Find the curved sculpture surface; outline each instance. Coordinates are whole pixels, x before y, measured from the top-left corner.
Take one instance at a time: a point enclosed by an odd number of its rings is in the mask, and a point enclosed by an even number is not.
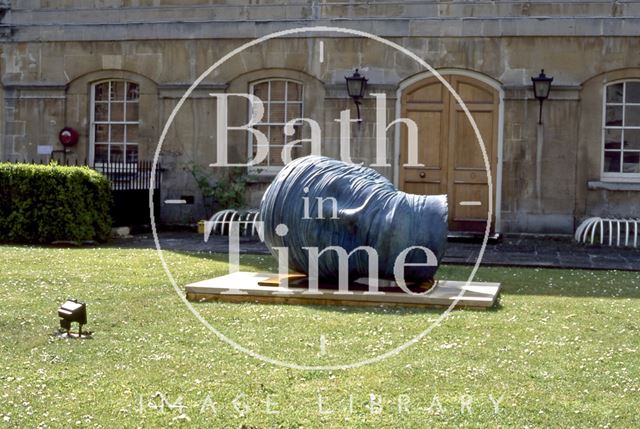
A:
[[[289,252],[289,267],[301,273],[309,273],[309,253],[304,247],[316,247],[321,251],[330,246],[340,246],[348,253],[360,246],[368,246],[376,250],[378,257],[378,278],[394,280],[394,264],[400,253],[413,246],[421,246],[430,249],[439,262],[444,254],[447,238],[447,195],[430,196],[409,194],[398,190],[389,180],[373,169],[344,162],[325,157],[307,156],[288,163],[277,175],[263,196],[260,207],[260,215],[264,225],[264,240],[271,253],[277,256],[274,247],[287,247]],[[325,251],[318,259],[318,278],[328,281],[337,280],[339,273],[337,251]],[[368,257],[365,251],[359,250],[350,255],[348,267],[350,279],[368,276]],[[437,270],[436,266],[406,266],[404,270],[405,280],[419,282],[431,280]],[[405,263],[425,264],[425,251],[414,249],[407,253]],[[288,232],[283,237],[276,233],[276,227],[281,224],[287,225]]]

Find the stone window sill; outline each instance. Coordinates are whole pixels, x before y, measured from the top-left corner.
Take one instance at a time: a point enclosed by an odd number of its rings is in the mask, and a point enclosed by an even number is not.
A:
[[[640,182],[620,182],[598,181],[588,181],[588,190],[598,190],[621,191],[640,191]]]
[[[266,175],[249,175],[247,178],[247,183],[250,184],[270,184],[273,180],[274,179],[276,174],[270,175],[264,174]]]

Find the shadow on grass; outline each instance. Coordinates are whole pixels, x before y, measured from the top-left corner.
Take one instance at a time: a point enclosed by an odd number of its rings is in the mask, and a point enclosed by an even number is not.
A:
[[[558,297],[613,298],[640,298],[640,272],[626,271],[610,271],[578,269],[533,268],[481,266],[473,280],[501,283],[503,295],[524,295]],[[241,254],[241,269],[276,272],[276,260],[270,255]],[[172,254],[188,259],[199,260],[216,262],[224,266],[228,261],[228,253],[198,252],[180,250],[165,250],[169,262]],[[466,280],[472,270],[471,266],[445,264],[439,268],[437,277],[441,279]],[[141,249],[128,247],[105,247],[101,246],[87,247],[67,247],[71,251],[136,251]],[[219,266],[198,278],[190,278],[189,281],[198,281],[226,273]],[[56,250],[58,247],[47,245],[29,245],[28,248]],[[19,245],[3,243],[0,247],[3,251]]]
[[[386,315],[419,314],[430,314],[439,315],[447,308],[446,306],[430,307],[406,307],[390,304],[360,306],[343,304],[305,304],[304,307],[335,313],[367,314]],[[241,270],[249,270],[257,272],[276,272],[277,268],[274,258],[269,255],[241,255]],[[208,260],[218,263],[224,263],[228,261],[228,255],[216,253],[197,253],[171,250],[166,253],[171,254],[180,255],[180,257],[194,258]],[[205,278],[196,278],[190,277],[189,281],[177,282],[182,286],[188,282],[195,281],[205,280]],[[212,271],[209,278],[226,274],[226,272],[219,272],[215,273]],[[196,303],[199,305],[206,305],[211,304],[211,302]],[[467,310],[474,311],[477,309],[469,308]],[[285,304],[298,306],[301,304]],[[167,256],[167,260],[170,260],[171,256]]]
[[[631,271],[571,269],[544,268],[500,267],[493,266],[485,267],[481,266],[473,281],[486,282],[497,282],[502,284],[501,294],[510,295],[526,295],[560,297],[615,298],[640,298],[640,273]],[[275,272],[277,268],[275,259],[269,255],[257,255],[241,254],[240,264],[246,267],[252,267],[257,271],[268,271]],[[464,281],[469,277],[472,267],[459,265],[442,265],[436,276],[441,279],[460,280]],[[188,257],[202,258],[218,262],[228,262],[228,254],[180,251],[167,251]]]

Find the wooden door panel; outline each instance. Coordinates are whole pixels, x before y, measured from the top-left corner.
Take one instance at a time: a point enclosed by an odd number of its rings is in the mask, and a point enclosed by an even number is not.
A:
[[[447,190],[445,185],[442,181],[442,171],[438,169],[420,168],[422,169],[411,169],[407,168],[405,172],[405,180],[403,190],[409,193],[427,195],[435,195],[446,194]]]
[[[479,85],[477,81],[470,82],[468,78],[456,77],[454,78],[457,84],[456,91],[468,107],[472,105],[481,103],[488,104],[493,104],[494,98],[494,90]]]
[[[406,192],[421,194],[447,194],[447,159],[446,142],[448,138],[448,115],[449,107],[447,94],[442,84],[436,80],[408,88],[402,99],[402,116],[413,120],[418,126],[418,162],[425,166],[419,167],[404,167],[408,160],[408,149],[406,127],[402,126],[401,132],[400,163],[400,188]]]
[[[443,131],[441,127],[443,111],[407,111],[407,118],[411,119],[417,124],[419,129],[418,136],[418,161],[426,167],[436,169],[442,169],[442,137]],[[403,153],[407,153],[408,149],[405,142]],[[403,163],[407,162],[406,156]],[[414,168],[408,168],[409,171]]]
[[[463,168],[472,168],[485,170],[485,164],[483,158],[482,151],[474,130],[464,111],[455,111],[455,127],[454,134],[453,155],[452,160],[454,169]],[[491,159],[492,153],[492,147],[491,143],[493,132],[493,112],[471,112],[484,142],[488,158]]]
[[[436,79],[429,79],[429,81],[424,83],[420,83],[409,88],[405,92],[405,102],[410,103],[443,103],[446,96],[448,96],[448,92],[441,83],[441,82]]]
[[[442,191],[441,190],[442,186],[440,183],[418,182],[411,182],[407,181],[404,185],[402,190],[407,193],[419,195],[441,195]]]
[[[449,226],[451,231],[485,231],[489,198],[488,182],[482,153],[474,131],[464,112],[455,99],[438,79],[434,77],[412,85],[404,92],[401,99],[402,116],[412,119],[418,126],[419,162],[424,163],[424,167],[404,167],[407,157],[407,141],[406,130],[401,131],[400,160],[400,188],[406,192],[418,194],[447,194],[449,202]],[[493,177],[495,177],[498,115],[498,92],[485,84],[470,78],[461,76],[445,76],[447,80],[460,96],[474,118],[484,142]]]
[[[461,106],[452,102],[449,148],[450,152],[448,169],[450,200],[449,210],[450,216],[450,229],[460,231],[484,231],[486,227],[489,199],[489,190],[485,164],[481,148],[473,128]],[[466,77],[457,76],[452,78],[452,84],[461,97],[472,116],[484,141],[486,154],[493,174],[495,178],[495,150],[497,138],[498,100],[496,91],[482,83]]]
[[[483,183],[474,183],[459,181],[453,184],[453,194],[450,201],[450,220],[454,227],[461,222],[468,222],[472,221],[482,223],[477,227],[482,230],[486,227],[488,200],[487,184]]]
[[[454,183],[487,184],[488,183],[486,170],[484,168],[480,169],[472,169],[458,170],[456,174],[456,178],[454,181]]]
[[[408,182],[441,182],[441,172],[436,169],[423,168],[417,169],[406,169],[405,175],[405,180]]]

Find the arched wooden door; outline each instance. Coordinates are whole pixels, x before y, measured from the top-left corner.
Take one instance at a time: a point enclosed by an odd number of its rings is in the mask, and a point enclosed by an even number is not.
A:
[[[437,78],[429,77],[408,87],[401,94],[401,116],[413,120],[418,126],[418,158],[425,167],[407,167],[407,139],[406,126],[401,131],[399,183],[402,191],[417,194],[447,194],[449,203],[449,231],[470,232],[483,232],[486,227],[489,199],[489,186],[482,153],[473,129],[464,112],[451,94]],[[471,113],[483,138],[491,168],[493,188],[493,203],[495,204],[497,144],[498,136],[499,94],[494,88],[473,78],[456,75],[446,75],[446,79],[460,96]],[[493,231],[495,215],[491,223]]]

